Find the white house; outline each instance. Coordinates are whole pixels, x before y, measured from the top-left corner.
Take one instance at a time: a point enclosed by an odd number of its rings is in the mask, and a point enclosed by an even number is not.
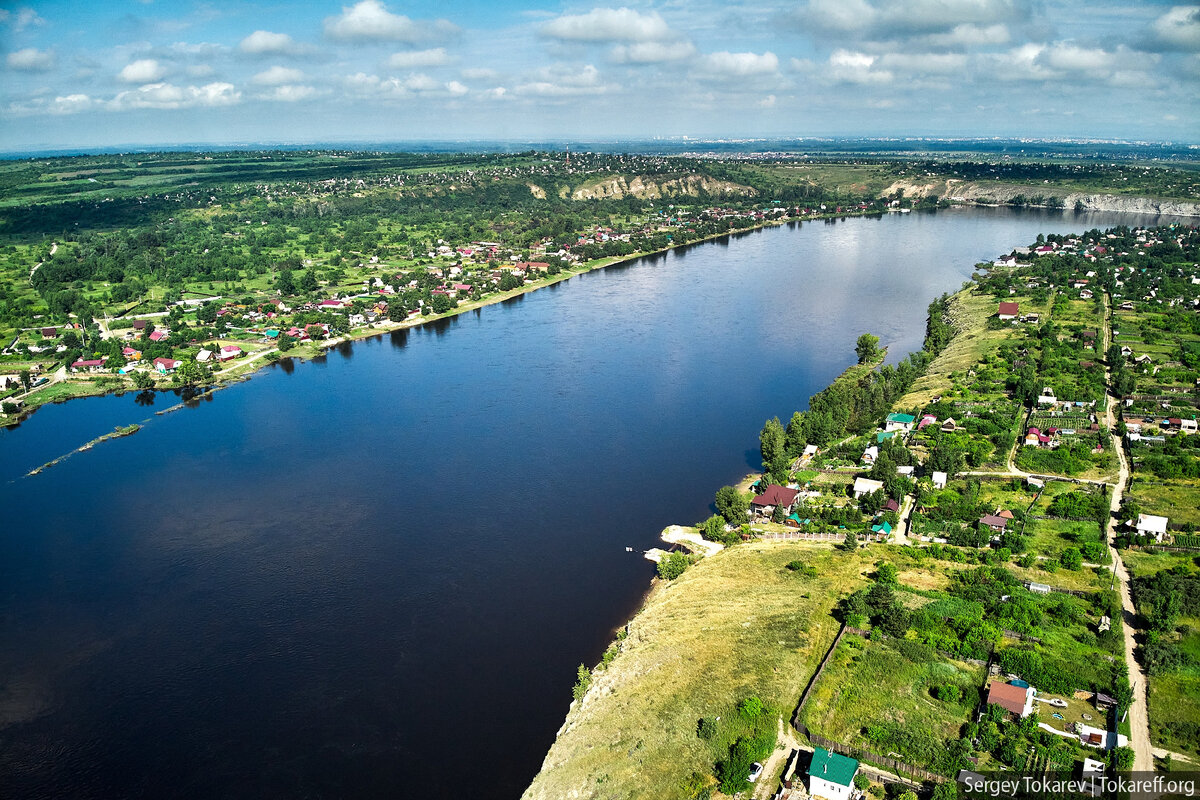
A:
[[[878,447],[874,445],[866,448],[860,460],[865,464],[874,464],[878,457],[879,452]]]
[[[1168,521],[1167,517],[1145,514],[1139,514],[1136,524],[1136,529],[1139,535],[1154,536],[1156,541],[1161,542],[1166,534]]]
[[[865,495],[870,494],[883,488],[883,482],[859,477],[854,481],[853,490],[855,498],[859,498]]]
[[[859,765],[857,760],[816,747],[809,768],[809,791],[812,797],[827,800],[847,800],[851,797],[853,789],[853,781]]]
[[[946,472],[940,472],[936,471],[932,473],[931,479],[935,488],[940,489],[945,489],[948,480],[948,476]]]

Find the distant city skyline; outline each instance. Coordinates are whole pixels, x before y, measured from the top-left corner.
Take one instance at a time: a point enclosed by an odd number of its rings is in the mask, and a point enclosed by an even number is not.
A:
[[[239,3],[160,0],[85,3],[52,1],[0,6],[0,55],[4,78],[0,98],[0,151],[247,142],[357,142],[419,140],[577,140],[746,137],[891,136],[1086,138],[1200,142],[1200,5],[1012,0],[810,0],[806,2],[514,3],[351,2]]]

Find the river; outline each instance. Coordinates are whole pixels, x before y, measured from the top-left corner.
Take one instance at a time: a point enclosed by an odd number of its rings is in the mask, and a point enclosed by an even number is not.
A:
[[[769,415],[785,420],[853,360],[854,341],[864,330],[880,335],[893,360],[921,346],[927,301],[961,286],[976,264],[1047,233],[1150,221],[1116,214],[958,209],[775,227],[589,273],[546,289],[434,324],[342,346],[311,362],[277,365],[174,414],[153,414],[179,401],[173,393],[92,398],[44,408],[0,439],[0,794],[14,798],[355,797],[516,798],[533,777],[566,712],[578,663],[594,664],[617,628],[635,611],[654,570],[641,556],[665,525],[706,518],[714,490],[757,466],[757,431]],[[19,476],[115,426],[140,420],[142,431],[73,456],[36,477]]]

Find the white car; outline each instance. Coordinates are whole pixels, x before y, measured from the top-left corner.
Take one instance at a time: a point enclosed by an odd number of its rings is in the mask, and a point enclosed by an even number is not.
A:
[[[763,764],[756,762],[752,764],[749,774],[748,773],[747,779],[750,783],[756,781],[761,775],[763,771]]]

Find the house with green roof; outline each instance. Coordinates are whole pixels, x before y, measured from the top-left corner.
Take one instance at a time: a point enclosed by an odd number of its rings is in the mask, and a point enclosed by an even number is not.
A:
[[[880,523],[872,526],[871,530],[876,533],[882,533],[886,535],[890,535],[893,529],[891,525],[888,521],[885,520]]]
[[[911,430],[915,420],[915,416],[913,415],[898,413],[893,413],[888,415],[885,422],[885,431],[902,431],[907,432]]]
[[[849,800],[853,791],[853,780],[860,764],[857,760],[816,747],[809,768],[809,792],[815,798],[824,798],[824,800]]]

